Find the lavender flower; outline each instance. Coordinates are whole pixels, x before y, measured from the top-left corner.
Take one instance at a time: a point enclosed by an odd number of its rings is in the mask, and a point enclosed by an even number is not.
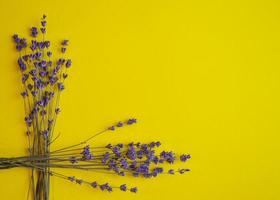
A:
[[[66,62],[66,68],[69,68],[72,64],[72,62],[69,58]]]
[[[66,39],[62,41],[61,44],[63,46],[68,46],[69,40],[66,40]]]
[[[38,29],[36,27],[32,27],[31,29],[31,33],[32,37],[37,37],[38,33]]]
[[[97,188],[98,185],[96,181],[95,181],[91,183],[91,185],[93,188]]]
[[[18,166],[27,167],[38,172],[36,183],[34,186],[35,195],[44,197],[43,199],[47,200],[49,176],[56,176],[80,185],[88,185],[94,188],[98,188],[103,191],[111,192],[114,188],[118,188],[122,191],[129,191],[135,193],[138,191],[137,187],[128,188],[126,184],[118,186],[113,186],[108,183],[100,184],[77,178],[74,176],[68,176],[52,171],[56,168],[69,168],[88,171],[96,171],[104,173],[111,173],[121,176],[143,177],[148,178],[156,177],[165,174],[183,174],[190,169],[179,169],[175,171],[174,169],[165,170],[161,164],[172,164],[176,161],[180,161],[185,162],[191,158],[189,154],[182,154],[178,156],[173,151],[164,151],[157,153],[157,147],[161,146],[160,141],[155,141],[148,143],[133,142],[126,144],[120,143],[103,146],[88,146],[89,142],[98,135],[107,133],[107,132],[133,125],[138,121],[134,118],[130,118],[125,121],[120,121],[110,126],[106,129],[77,144],[54,150],[50,150],[50,146],[59,136],[56,131],[55,127],[58,115],[61,111],[59,107],[61,91],[65,89],[64,82],[68,75],[67,71],[72,65],[72,60],[64,56],[53,56],[60,58],[53,61],[52,52],[48,49],[52,43],[46,38],[46,15],[43,15],[40,28],[32,27],[31,32],[33,39],[29,43],[25,38],[21,38],[16,34],[12,37],[17,50],[21,52],[17,61],[22,75],[21,79],[24,88],[21,94],[24,99],[26,115],[24,119],[27,127],[26,134],[30,143],[28,151],[31,155],[11,159],[10,167]],[[65,53],[67,49],[69,41],[64,39],[61,43],[61,52]],[[44,34],[41,41],[38,36],[38,30]],[[27,44],[30,49],[28,54],[26,48]],[[0,161],[0,167],[4,163]]]
[[[137,187],[134,187],[130,189],[131,192],[136,193],[138,191]]]
[[[62,53],[65,53],[66,52],[66,48],[64,47],[62,47],[61,50]]]
[[[183,162],[186,162],[187,160],[191,158],[192,157],[188,154],[183,154],[180,156],[180,160]]]
[[[130,119],[127,121],[128,126],[129,125],[131,125],[137,122],[138,121],[134,118]]]
[[[64,83],[59,82],[58,85],[58,90],[61,91],[65,89],[64,85],[62,84]]]
[[[116,126],[118,127],[122,127],[123,126],[123,122],[118,122]]]
[[[18,60],[18,64],[20,68],[20,69],[22,72],[26,70],[26,68],[27,68],[25,63],[24,62],[22,58],[19,58]]]
[[[175,173],[174,169],[170,169],[169,171],[168,169],[168,173],[174,175]]]
[[[126,184],[124,184],[120,186],[120,190],[122,191],[126,191],[127,189],[127,188]]]
[[[75,177],[74,176],[70,176],[69,178],[68,176],[68,181],[69,179],[72,183],[73,182],[75,181]]]

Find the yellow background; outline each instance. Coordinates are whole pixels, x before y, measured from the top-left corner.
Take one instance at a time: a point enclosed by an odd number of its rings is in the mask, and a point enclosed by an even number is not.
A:
[[[193,170],[184,176],[162,176],[156,179],[141,179],[77,172],[73,175],[102,182],[108,181],[116,185],[126,183],[139,186],[139,194],[115,192],[110,194],[73,184],[53,177],[51,189],[51,200],[104,199],[142,199],[237,200],[280,200],[279,124],[280,100],[279,90],[280,16],[280,3],[276,0],[199,1],[159,0],[123,1],[65,0],[61,1],[19,0],[14,1],[0,0],[0,7],[0,144],[0,156],[15,156],[24,154],[27,144],[23,120],[23,102],[19,95],[20,89],[20,77],[16,62],[17,55],[10,36],[15,32],[27,36],[29,26],[38,25],[42,13],[48,14],[48,38],[57,43],[66,36],[71,42],[67,55],[72,58],[73,62],[66,88],[61,100],[63,112],[59,118],[57,129],[62,135],[53,147],[59,147],[79,141],[114,122],[133,116],[139,119],[139,124],[99,137],[94,144],[101,145],[111,142],[145,141],[160,140],[166,149],[173,149],[178,152],[190,152],[193,158],[185,165]],[[28,172],[25,168],[0,171],[0,200],[21,200],[26,198],[28,183]]]

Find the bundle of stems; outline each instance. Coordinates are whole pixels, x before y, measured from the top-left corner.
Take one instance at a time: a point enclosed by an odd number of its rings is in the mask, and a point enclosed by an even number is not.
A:
[[[71,67],[72,63],[71,59],[67,58],[66,54],[69,41],[65,39],[60,42],[59,55],[54,57],[50,48],[51,42],[46,39],[46,14],[41,19],[40,27],[31,27],[30,34],[33,39],[29,41],[25,38],[15,34],[13,36],[16,48],[19,53],[18,62],[19,69],[21,73],[22,89],[21,95],[24,101],[26,131],[28,143],[28,155],[20,157],[8,158],[0,158],[0,169],[6,169],[18,167],[24,167],[31,170],[31,176],[28,196],[35,200],[49,200],[50,186],[50,177],[55,176],[79,184],[87,184],[94,188],[98,188],[104,191],[112,191],[114,187],[124,191],[138,192],[136,187],[128,188],[125,183],[119,186],[113,186],[108,183],[100,183],[96,181],[91,181],[85,180],[55,172],[55,168],[73,169],[117,174],[121,176],[128,175],[135,177],[144,177],[148,178],[155,177],[160,174],[173,174],[177,173],[182,174],[190,170],[188,169],[169,169],[167,172],[157,165],[165,163],[173,164],[177,160],[184,162],[190,158],[189,154],[176,155],[171,151],[163,151],[156,155],[155,148],[161,146],[160,142],[153,142],[146,144],[136,143],[108,145],[101,147],[96,147],[89,144],[95,137],[108,131],[113,131],[124,126],[129,126],[136,123],[136,119],[132,118],[117,123],[91,136],[85,140],[73,145],[68,146],[60,149],[52,150],[50,145],[56,141],[60,134],[55,135],[55,127],[58,116],[61,110],[59,106],[61,93],[65,88],[64,83],[68,76],[67,70]]]

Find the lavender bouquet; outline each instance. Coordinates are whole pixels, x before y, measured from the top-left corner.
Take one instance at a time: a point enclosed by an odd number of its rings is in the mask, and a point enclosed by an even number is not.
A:
[[[96,136],[112,131],[116,129],[135,124],[137,120],[133,118],[124,121],[120,121],[78,143],[58,149],[51,149],[51,145],[60,135],[54,135],[54,131],[57,117],[60,113],[59,102],[61,93],[65,88],[64,83],[68,76],[67,73],[72,64],[72,60],[65,56],[70,41],[62,39],[59,59],[54,60],[50,48],[50,42],[46,38],[46,15],[43,15],[40,28],[31,27],[31,35],[33,39],[29,42],[24,38],[20,37],[16,34],[12,36],[19,54],[18,63],[21,74],[23,89],[21,95],[24,100],[26,131],[28,142],[28,155],[20,157],[8,158],[0,158],[0,169],[5,169],[17,167],[23,167],[31,169],[30,185],[27,197],[36,200],[48,200],[50,189],[50,177],[53,176],[67,180],[77,184],[89,185],[90,187],[110,192],[116,189],[123,191],[137,192],[137,187],[129,187],[125,184],[118,186],[114,186],[107,183],[101,183],[94,180],[85,180],[56,172],[55,168],[68,168],[95,172],[110,173],[121,176],[142,177],[149,178],[156,177],[161,174],[183,174],[190,170],[186,168],[178,169],[163,169],[162,164],[172,164],[176,161],[186,162],[190,158],[189,154],[177,155],[171,151],[156,152],[156,148],[162,144],[159,141],[147,143],[132,142],[128,144],[109,144],[105,146],[95,146],[90,144]]]

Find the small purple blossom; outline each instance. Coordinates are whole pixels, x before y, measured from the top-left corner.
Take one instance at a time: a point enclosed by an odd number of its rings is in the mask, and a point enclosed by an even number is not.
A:
[[[44,130],[43,132],[42,130],[42,136],[43,134],[44,138],[47,138],[49,134],[49,131],[48,130]]]
[[[137,187],[134,187],[130,189],[131,192],[136,193],[138,191]]]
[[[51,57],[52,53],[51,51],[48,51],[47,54],[48,57]]]
[[[76,176],[71,176],[67,178],[69,179],[67,180],[71,180],[69,181],[74,182],[76,180],[75,177]]]
[[[64,87],[63,83],[59,82],[58,85],[58,90],[61,91],[65,89],[65,85]]]
[[[56,108],[55,111],[56,114],[59,114],[61,112],[60,108]]]
[[[63,79],[66,79],[68,76],[68,74],[64,73],[63,74]]]
[[[72,63],[72,62],[69,58],[66,62],[65,67],[66,65],[66,69],[67,68],[71,67]]]
[[[69,42],[69,40],[63,40],[61,43],[62,46],[67,46]]]
[[[82,157],[84,161],[85,160],[89,160],[93,159],[93,156],[90,150],[90,146],[89,145],[85,146],[81,154],[84,156]]]
[[[24,91],[21,93],[22,97],[27,97],[28,95],[27,91]]]
[[[180,169],[177,171],[181,174],[185,174],[183,173],[190,171],[190,169]]]
[[[24,59],[20,58],[18,60],[18,64],[20,68],[21,71],[25,71],[27,67],[26,66],[26,65],[23,60]]]
[[[62,47],[61,50],[62,53],[65,53],[66,52],[66,48],[64,47]]]
[[[41,28],[40,29],[43,34],[47,33],[46,32],[46,28],[43,27]]]
[[[115,130],[115,126],[111,126],[107,129],[113,131]]]
[[[41,24],[44,28],[45,27],[47,22],[44,20],[42,22],[41,20]]]
[[[83,182],[83,180],[81,179],[76,179],[76,183],[81,185]]]
[[[38,33],[38,29],[36,27],[32,27],[31,30],[31,36],[33,37],[37,37]]]
[[[180,156],[180,160],[183,162],[185,162],[191,158],[190,154],[183,154]]]
[[[123,126],[123,122],[118,122],[116,126],[118,127],[122,127]]]
[[[111,190],[112,192],[112,188],[108,183],[104,183],[106,184],[103,184],[99,186],[102,191],[106,190],[110,192]]]
[[[170,169],[169,171],[168,169],[168,174],[170,174],[174,175],[175,173],[174,169]]]
[[[126,184],[124,184],[120,186],[120,190],[122,191],[126,191],[127,189],[127,188]]]
[[[132,119],[128,119],[127,124],[130,125],[131,125],[137,122],[138,121],[134,118],[130,118]]]
[[[91,183],[91,186],[94,188],[96,188],[98,185],[96,181],[95,181]]]
[[[29,76],[28,74],[23,74],[22,78],[22,82],[23,84],[28,80]]]

